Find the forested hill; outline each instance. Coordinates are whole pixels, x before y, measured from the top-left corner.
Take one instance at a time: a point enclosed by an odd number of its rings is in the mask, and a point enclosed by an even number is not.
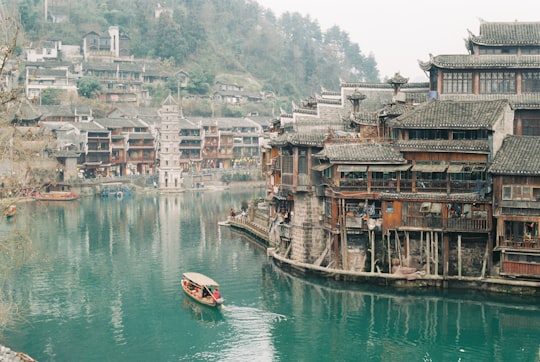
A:
[[[215,80],[224,75],[243,75],[252,80],[253,85],[241,84],[247,89],[253,87],[265,91],[272,91],[278,96],[302,98],[321,92],[321,87],[337,90],[339,78],[351,81],[378,81],[378,72],[373,56],[364,55],[358,45],[350,40],[349,35],[337,26],[322,30],[316,20],[296,13],[286,13],[279,17],[271,11],[250,0],[48,0],[48,15],[62,22],[44,22],[44,0],[18,0],[18,10],[23,27],[26,42],[60,38],[64,44],[81,45],[83,36],[90,31],[104,32],[110,26],[119,26],[121,31],[130,37],[132,54],[136,57],[150,57],[166,60],[190,73],[193,85],[189,92],[203,94],[209,92]],[[156,19],[156,9],[163,10],[172,9],[172,13],[164,10]]]

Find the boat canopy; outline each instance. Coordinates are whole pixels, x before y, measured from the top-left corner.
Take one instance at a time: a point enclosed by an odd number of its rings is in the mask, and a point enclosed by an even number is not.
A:
[[[219,287],[219,284],[212,279],[200,273],[194,272],[187,272],[183,274],[184,278],[189,280],[192,282],[201,286],[204,286]]]

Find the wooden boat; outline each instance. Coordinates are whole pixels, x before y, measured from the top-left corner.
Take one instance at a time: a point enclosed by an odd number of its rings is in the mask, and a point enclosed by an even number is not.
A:
[[[42,193],[37,192],[34,196],[35,201],[36,200],[43,201],[71,201],[79,199],[79,195],[74,193],[70,191],[50,191],[52,192]]]
[[[14,216],[15,216],[17,210],[16,205],[10,205],[4,209],[4,214],[8,219]]]
[[[128,187],[125,184],[118,182],[114,183],[105,183],[101,185],[101,197],[106,198],[113,198],[121,199],[125,196],[133,196],[133,191]]]
[[[215,307],[223,304],[224,300],[219,293],[219,284],[212,279],[200,273],[192,272],[187,272],[183,274],[182,287],[185,293],[194,300],[206,306]]]

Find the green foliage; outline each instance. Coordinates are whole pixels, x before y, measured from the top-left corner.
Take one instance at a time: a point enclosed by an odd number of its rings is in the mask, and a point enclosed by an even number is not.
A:
[[[158,19],[153,15],[158,1],[138,0],[64,0],[55,5],[55,15],[66,16],[70,21],[61,23],[44,22],[42,18],[42,2],[34,0],[19,0],[18,7],[26,35],[32,42],[59,37],[66,44],[80,44],[83,36],[90,31],[104,32],[111,25],[120,26],[122,32],[130,36],[130,48],[134,57],[154,57],[174,63],[175,67],[184,69],[190,73],[190,81],[186,90],[191,95],[210,95],[216,80],[220,74],[242,74],[252,79],[257,79],[263,89],[272,92],[278,97],[293,99],[304,98],[320,91],[320,86],[333,90],[339,86],[339,78],[351,81],[378,81],[379,76],[374,55],[365,56],[357,44],[351,42],[348,34],[336,26],[322,31],[317,21],[297,13],[285,13],[279,17],[251,0],[193,1],[170,1],[164,4],[172,8],[173,14],[163,13]],[[171,84],[167,86],[172,92],[176,93]]]
[[[61,102],[61,98],[60,100],[61,95],[65,94],[65,92],[60,89],[52,88],[46,88],[48,89],[44,89],[41,93],[40,102],[43,105],[59,105]]]
[[[195,66],[195,67],[189,70],[189,80],[187,90],[189,94],[200,94],[198,95],[211,94],[215,80],[215,74],[208,70],[204,69],[199,66]]]
[[[78,94],[86,98],[92,98],[96,96],[101,92],[102,88],[100,83],[98,79],[94,77],[82,77],[77,81]]]
[[[226,184],[229,184],[232,180],[232,175],[228,173],[222,174],[220,181]]]

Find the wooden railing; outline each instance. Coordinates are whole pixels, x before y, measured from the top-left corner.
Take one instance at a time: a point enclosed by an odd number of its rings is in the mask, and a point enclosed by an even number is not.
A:
[[[486,232],[491,230],[491,224],[488,219],[468,218],[444,218],[440,216],[433,216],[428,215],[424,216],[405,216],[403,222],[403,226],[408,227],[433,228],[461,231],[470,231],[468,232],[482,231]]]
[[[518,249],[536,249],[536,250],[540,249],[540,238],[514,237],[512,239],[508,239],[503,236],[499,236],[499,246],[502,247]]]

